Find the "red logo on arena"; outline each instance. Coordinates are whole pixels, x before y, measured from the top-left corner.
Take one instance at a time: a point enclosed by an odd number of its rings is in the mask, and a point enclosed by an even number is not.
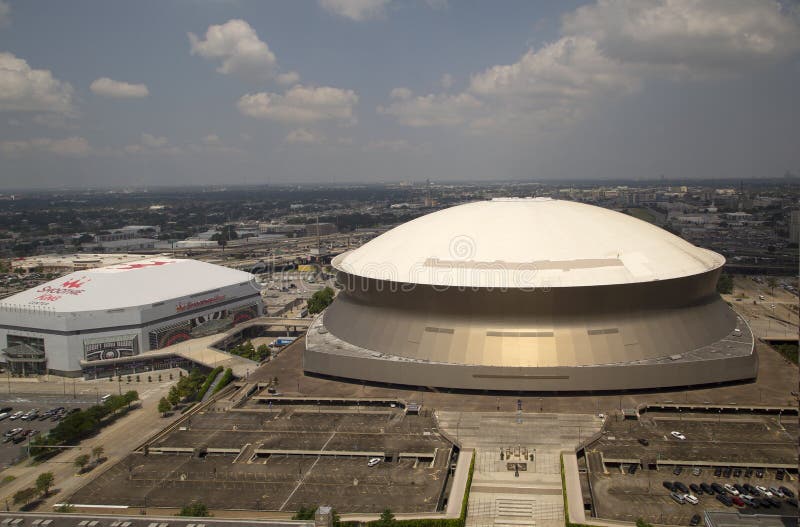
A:
[[[147,267],[161,266],[173,263],[172,261],[152,261],[154,262],[142,263],[137,263],[129,264],[122,266],[113,268],[119,270],[126,270],[139,269]]]
[[[81,287],[88,282],[92,280],[84,276],[78,279],[68,280],[62,283],[62,287],[76,289]]]

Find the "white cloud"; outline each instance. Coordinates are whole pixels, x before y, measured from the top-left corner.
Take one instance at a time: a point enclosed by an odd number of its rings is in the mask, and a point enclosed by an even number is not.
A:
[[[4,0],[0,0],[0,27],[7,27],[10,23],[10,15],[11,9],[9,4]]]
[[[145,84],[134,84],[121,81],[117,81],[106,77],[102,77],[97,79],[91,83],[90,90],[97,95],[113,98],[143,98],[149,96],[149,90]]]
[[[600,0],[595,4],[581,7],[563,17],[562,32],[566,35],[585,36],[595,41],[606,56],[630,63],[666,68],[667,72],[688,73],[694,76],[706,77],[711,74],[737,74],[746,69],[781,60],[800,50],[800,17],[774,0]]]
[[[771,0],[599,0],[594,4],[583,6],[563,17],[560,38],[537,49],[530,49],[515,63],[493,66],[472,76],[468,88],[459,94],[446,93],[454,80],[445,73],[440,80],[444,93],[412,98],[408,89],[392,89],[390,105],[377,108],[380,113],[392,115],[402,124],[409,126],[465,126],[469,134],[503,130],[515,132],[566,126],[580,119],[593,108],[612,98],[636,92],[650,79],[665,76],[683,80],[738,74],[762,64],[773,64],[792,56],[800,50],[800,9],[791,10]]]
[[[501,95],[532,96],[557,102],[561,102],[595,96],[599,92],[635,91],[639,86],[639,79],[627,71],[624,66],[603,56],[599,51],[595,42],[587,38],[566,37],[545,46],[538,51],[530,50],[516,63],[509,65],[495,66],[471,78],[470,89],[475,94],[492,96]]]
[[[279,74],[276,79],[279,84],[288,86],[289,85],[293,85],[299,82],[301,76],[295,71],[292,71],[280,74]]]
[[[0,52],[0,111],[21,111],[54,112],[69,115],[74,115],[75,111],[72,100],[73,90],[70,84],[55,79],[49,70],[42,70],[32,69],[24,59],[17,58],[12,53]]]
[[[403,100],[408,99],[412,96],[412,92],[410,89],[403,87],[399,87],[391,90],[390,95],[391,99],[398,99]]]
[[[452,75],[446,73],[444,74],[443,74],[440,80],[440,84],[441,86],[444,90],[448,90],[452,87],[454,83],[454,79]]]
[[[433,94],[411,98],[397,99],[387,106],[378,106],[378,113],[394,116],[402,124],[413,127],[442,126],[452,126],[462,124],[474,116],[482,108],[482,103],[468,92],[455,95],[439,94]]]
[[[160,148],[166,146],[168,143],[168,138],[161,136],[155,136],[151,134],[147,133],[141,133],[141,141],[142,145],[152,148]]]
[[[286,142],[294,144],[310,144],[322,142],[323,138],[319,135],[312,132],[306,129],[301,128],[290,131],[286,138]]]
[[[91,148],[88,141],[85,138],[77,136],[71,136],[63,139],[41,138],[37,138],[28,140],[6,141],[0,142],[0,152],[8,156],[13,157],[29,153],[44,153],[69,157],[85,157],[91,153]]]
[[[368,19],[381,18],[385,16],[389,0],[319,0],[319,5],[329,12],[336,15],[356,21],[363,21]]]
[[[243,95],[236,104],[242,114],[256,118],[269,119],[287,123],[309,123],[329,120],[338,122],[342,124],[351,124],[355,122],[353,107],[358,103],[358,97],[354,91],[328,87],[308,87],[297,85],[288,90],[284,95],[264,92]]]
[[[209,134],[202,139],[202,142],[207,145],[216,145],[220,144],[220,139],[218,135],[214,134]]]
[[[222,74],[232,74],[251,79],[261,79],[271,77],[274,73],[277,61],[275,56],[264,41],[260,40],[256,32],[246,21],[238,19],[232,19],[221,25],[209,25],[203,41],[193,33],[188,33],[191,46],[191,53],[207,59],[221,59],[222,63],[216,70]]]

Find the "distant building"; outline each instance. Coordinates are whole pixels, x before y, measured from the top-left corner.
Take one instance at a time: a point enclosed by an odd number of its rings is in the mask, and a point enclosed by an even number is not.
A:
[[[332,223],[321,223],[317,224],[315,223],[313,224],[307,224],[305,227],[305,232],[306,236],[323,236],[333,234],[335,234],[337,231],[336,225]]]
[[[36,272],[62,274],[82,270],[140,260],[143,255],[133,254],[117,254],[113,255],[101,254],[85,254],[54,255],[47,255],[16,259],[11,262],[13,269],[22,269],[24,273]]]

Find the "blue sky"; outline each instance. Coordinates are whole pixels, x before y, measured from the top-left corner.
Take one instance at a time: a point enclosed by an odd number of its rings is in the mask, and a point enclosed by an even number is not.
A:
[[[769,177],[800,171],[797,87],[800,77],[800,8],[796,2],[760,0],[601,0],[594,2],[396,0],[198,1],[0,1],[0,188],[270,183],[357,182],[535,179]]]

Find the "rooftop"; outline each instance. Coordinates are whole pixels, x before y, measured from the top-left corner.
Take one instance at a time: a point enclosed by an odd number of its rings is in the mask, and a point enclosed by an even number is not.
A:
[[[722,255],[695,246],[660,228],[625,214],[582,203],[546,198],[502,198],[461,205],[435,212],[400,225],[358,248],[337,257],[333,263],[337,269],[352,274],[381,280],[447,286],[478,287],[568,287],[635,283],[676,278],[704,273],[724,265]]]
[[[69,312],[116,309],[135,306],[140,306],[192,295],[217,295],[216,290],[222,287],[251,282],[252,274],[195,260],[158,257],[74,272],[0,301],[0,309],[40,309],[44,312]],[[259,290],[255,286],[254,293]]]

